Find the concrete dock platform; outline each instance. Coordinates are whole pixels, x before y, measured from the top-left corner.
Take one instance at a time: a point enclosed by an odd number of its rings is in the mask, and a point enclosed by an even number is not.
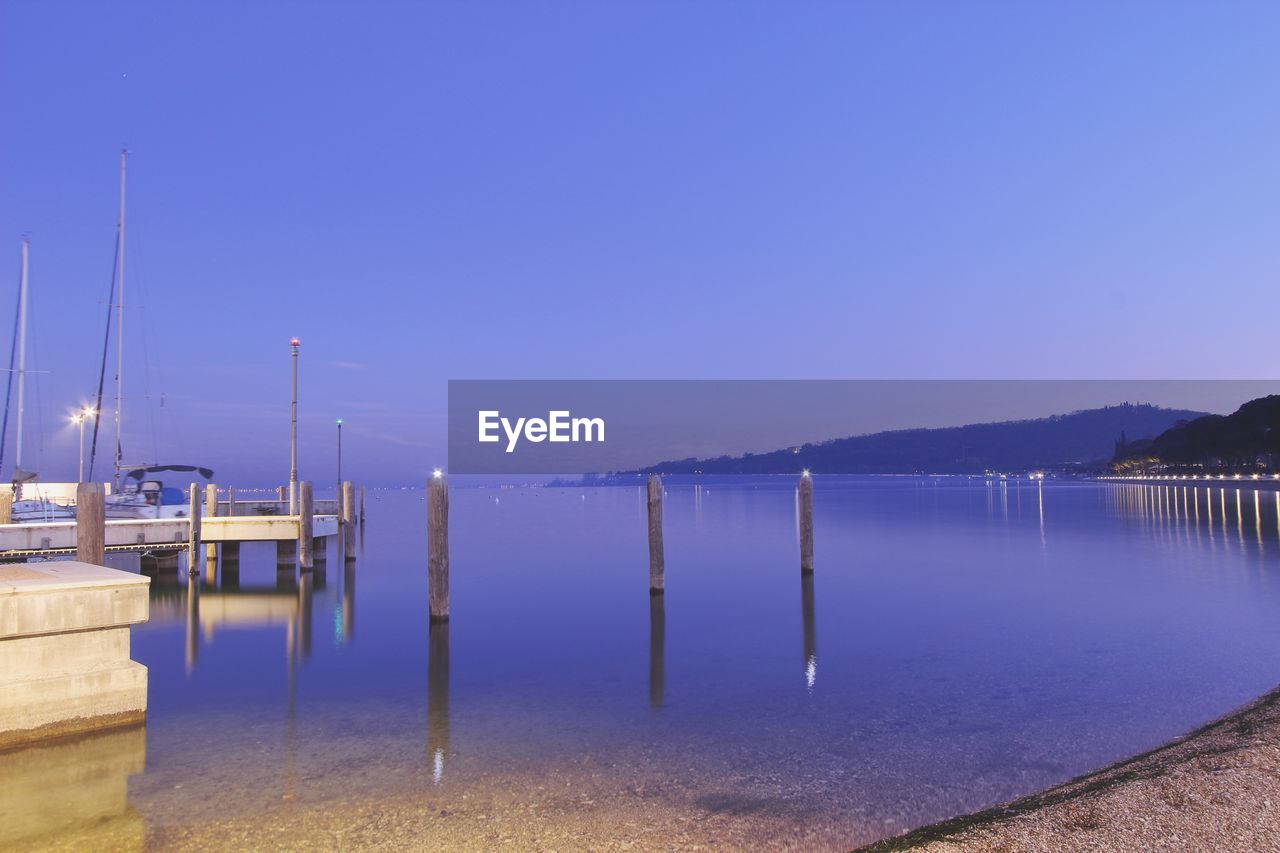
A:
[[[70,560],[0,566],[0,748],[70,734],[144,722],[147,703],[147,668],[130,659],[130,625],[148,620],[148,577]]]

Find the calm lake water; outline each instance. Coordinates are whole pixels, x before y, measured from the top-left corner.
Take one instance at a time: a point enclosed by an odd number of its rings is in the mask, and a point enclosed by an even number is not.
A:
[[[816,574],[804,582],[798,569],[793,478],[669,483],[665,510],[666,600],[648,595],[645,512],[640,488],[452,488],[452,621],[428,630],[423,491],[371,491],[358,561],[345,567],[331,544],[327,567],[313,576],[276,572],[274,546],[244,546],[238,584],[225,572],[193,602],[184,572],[153,580],[151,622],[133,629],[133,657],[150,668],[150,705],[145,734],[68,743],[46,760],[30,750],[0,756],[11,782],[49,785],[48,811],[24,818],[22,833],[35,842],[85,817],[86,767],[100,780],[99,809],[116,835],[155,846],[183,826],[228,819],[267,822],[286,811],[406,798],[435,815],[479,810],[550,822],[600,815],[623,838],[619,820],[676,820],[695,841],[704,823],[729,840],[750,837],[757,845],[844,848],[1034,791],[1160,744],[1273,688],[1280,676],[1280,498],[1272,491],[964,479],[818,478],[815,497]]]

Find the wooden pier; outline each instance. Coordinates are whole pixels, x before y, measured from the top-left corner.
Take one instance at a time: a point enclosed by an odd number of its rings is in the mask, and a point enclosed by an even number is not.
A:
[[[218,511],[249,510],[251,514],[235,515],[211,515],[199,508],[206,503],[206,495],[197,495],[193,485],[192,504],[198,517],[194,520],[190,517],[147,519],[119,519],[101,520],[101,504],[95,502],[93,508],[99,512],[82,526],[90,540],[100,540],[102,551],[166,551],[199,550],[199,545],[267,541],[297,543],[305,536],[308,540],[336,535],[341,531],[338,514],[311,514],[308,525],[302,515],[267,514],[278,509],[276,502],[237,501],[217,503]],[[0,524],[0,560],[76,553],[81,540],[81,520]],[[330,508],[332,501],[314,501],[317,510]],[[311,551],[309,540],[305,551]]]

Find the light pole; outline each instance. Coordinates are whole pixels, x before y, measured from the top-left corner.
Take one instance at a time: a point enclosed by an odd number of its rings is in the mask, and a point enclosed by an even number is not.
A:
[[[298,359],[300,340],[295,336],[290,342],[292,358],[292,402],[291,425],[291,466],[289,486],[289,514],[294,516],[297,512],[297,392]]]
[[[342,501],[342,476],[341,472],[342,456],[342,433],[343,419],[339,417],[336,421],[337,429],[337,480],[339,501]]]
[[[71,422],[79,426],[79,470],[77,483],[84,482],[84,422],[85,418],[83,414],[78,412],[71,416]]]
[[[81,410],[72,416],[72,422],[78,425],[79,429],[79,465],[78,482],[84,482],[84,432],[85,422],[91,417],[96,414],[96,410],[92,407],[88,406],[84,406]]]

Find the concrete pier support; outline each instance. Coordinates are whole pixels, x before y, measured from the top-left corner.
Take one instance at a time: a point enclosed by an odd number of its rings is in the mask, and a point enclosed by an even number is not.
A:
[[[140,723],[145,719],[147,700],[147,669],[130,659],[130,625],[148,620],[148,578],[82,562],[58,561],[0,567],[0,748],[80,732]]]

